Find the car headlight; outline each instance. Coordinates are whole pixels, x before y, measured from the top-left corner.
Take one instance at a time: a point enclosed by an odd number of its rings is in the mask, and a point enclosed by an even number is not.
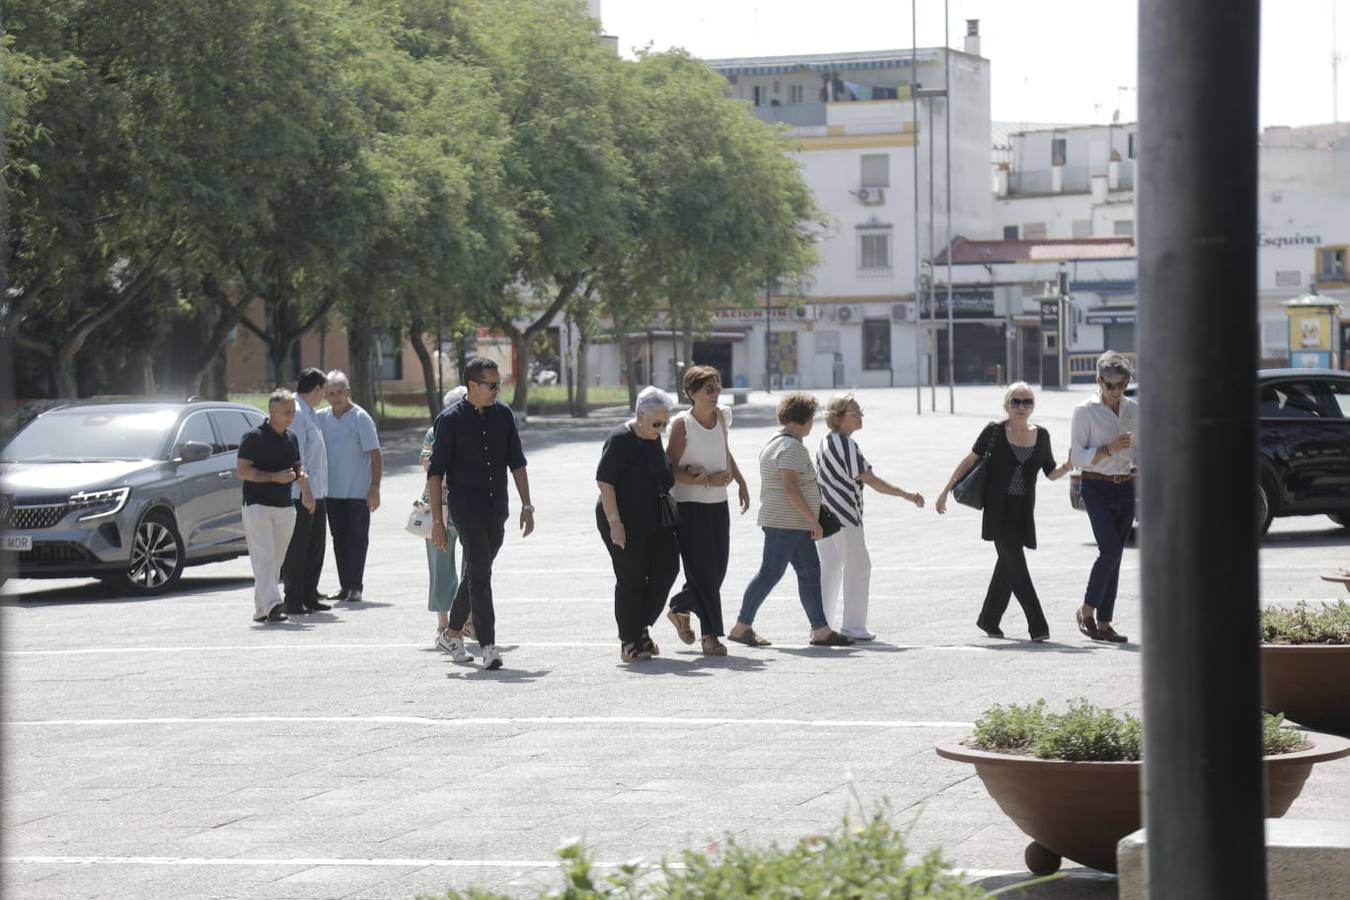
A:
[[[82,492],[72,495],[69,499],[70,506],[81,511],[76,520],[81,522],[113,515],[120,511],[125,506],[131,488],[123,487],[109,490],[92,492]]]

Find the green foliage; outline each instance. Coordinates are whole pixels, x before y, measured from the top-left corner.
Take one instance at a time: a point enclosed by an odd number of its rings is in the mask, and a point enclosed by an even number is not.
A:
[[[1028,753],[1039,758],[1072,761],[1136,761],[1142,757],[1142,725],[1137,717],[1095,707],[1083,699],[1071,701],[1066,713],[1046,713],[1044,699],[1025,706],[995,706],[985,711],[976,722],[972,745],[989,752]],[[1266,754],[1286,753],[1304,746],[1304,736],[1297,730],[1282,728],[1283,716],[1263,714],[1263,747]]]
[[[883,809],[858,826],[846,819],[834,834],[808,837],[789,848],[752,849],[727,840],[716,854],[685,850],[678,865],[663,864],[657,876],[636,864],[626,864],[607,876],[599,875],[582,846],[572,842],[559,850],[563,874],[563,887],[540,895],[571,900],[622,898],[629,900],[720,900],[724,898],[875,898],[928,898],[946,900],[972,900],[990,895],[962,881],[935,850],[911,863],[903,834],[894,828]],[[497,900],[501,895],[473,889],[465,893],[449,892],[448,900]]]
[[[1260,621],[1261,642],[1291,644],[1350,644],[1350,604],[1343,600],[1333,604],[1323,604],[1319,609],[1310,609],[1306,602],[1301,601],[1292,607],[1268,607],[1262,610]]]

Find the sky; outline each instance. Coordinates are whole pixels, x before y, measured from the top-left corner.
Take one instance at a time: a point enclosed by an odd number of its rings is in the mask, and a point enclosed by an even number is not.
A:
[[[951,46],[962,48],[967,17],[981,19],[982,55],[992,61],[992,120],[1034,123],[1104,123],[1119,109],[1123,123],[1136,119],[1137,5],[1129,0],[949,0]],[[600,0],[604,32],[617,36],[624,56],[648,44],[659,51],[677,46],[703,58],[893,49],[911,46],[911,5],[898,0]],[[1350,121],[1350,0],[1282,0],[1262,3],[1261,126],[1318,124],[1332,121],[1332,13],[1335,6],[1337,45],[1342,56],[1339,77],[1339,120]],[[916,21],[919,47],[943,45],[943,3],[939,0],[919,0]]]

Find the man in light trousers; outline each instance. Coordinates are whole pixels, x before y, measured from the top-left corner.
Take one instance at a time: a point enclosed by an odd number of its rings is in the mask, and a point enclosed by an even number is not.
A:
[[[287,430],[295,418],[296,408],[294,396],[289,390],[280,389],[269,395],[268,420],[242,436],[237,456],[236,471],[242,483],[243,505],[242,520],[255,582],[254,597],[255,607],[253,620],[262,624],[287,621],[279,579],[282,563],[294,528],[295,512],[291,499],[291,484],[299,481],[303,505],[312,512],[314,504],[307,477],[303,471],[297,438]]]

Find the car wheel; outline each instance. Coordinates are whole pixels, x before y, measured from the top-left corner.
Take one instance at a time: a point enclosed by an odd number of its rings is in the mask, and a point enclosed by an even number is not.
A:
[[[1258,534],[1263,535],[1267,532],[1274,518],[1274,509],[1270,499],[1267,481],[1263,478],[1257,487],[1257,498]]]
[[[171,588],[180,578],[184,565],[184,545],[171,517],[163,511],[153,511],[144,517],[137,526],[132,542],[132,555],[127,570],[117,579],[120,586],[136,594],[155,594]]]

